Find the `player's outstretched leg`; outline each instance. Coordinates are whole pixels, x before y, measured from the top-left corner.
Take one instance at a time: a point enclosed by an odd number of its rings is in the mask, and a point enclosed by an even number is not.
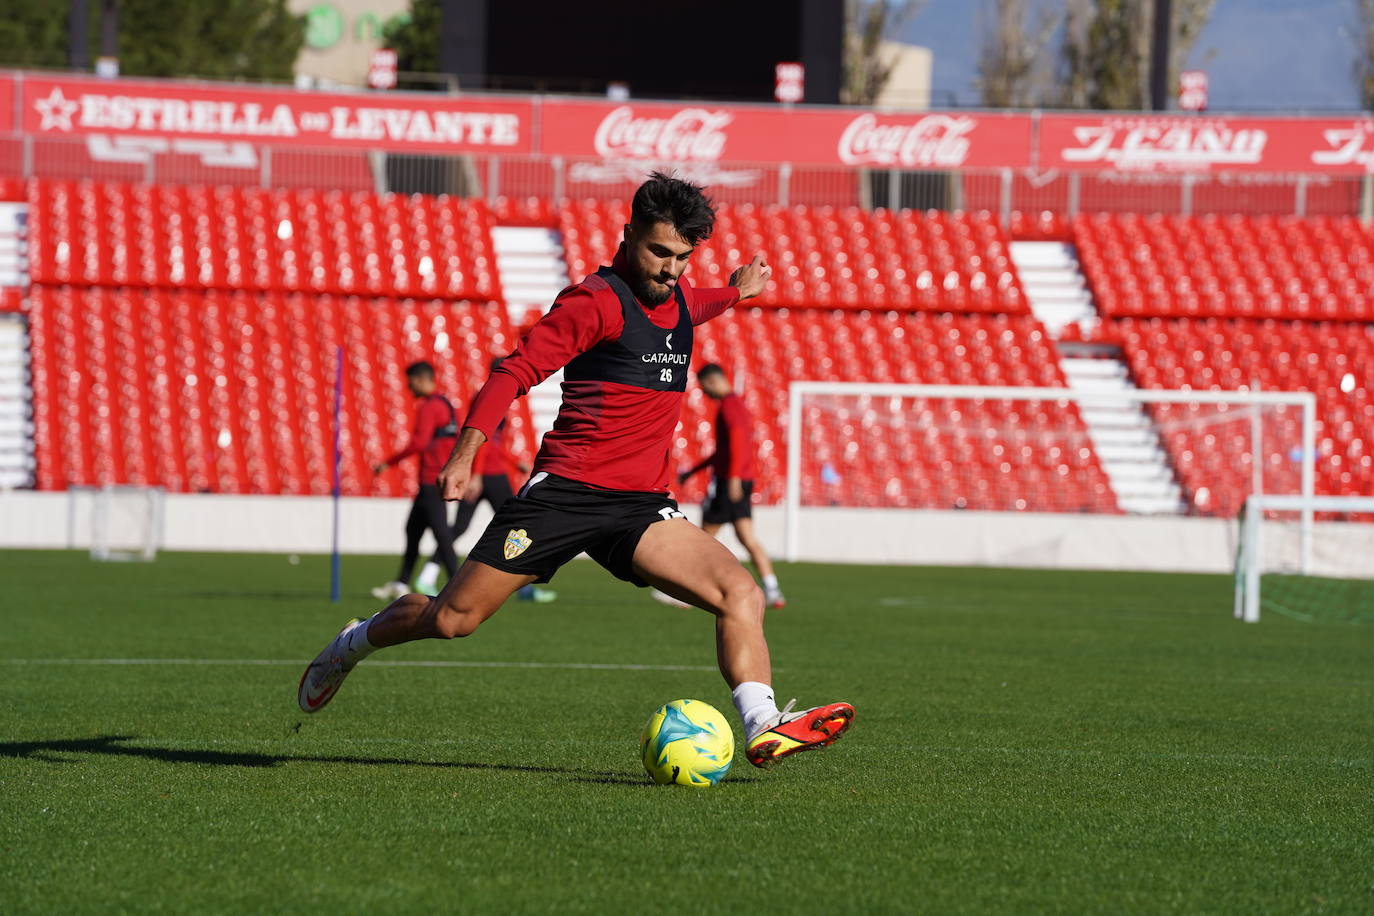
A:
[[[426,638],[452,638],[469,636],[515,592],[533,581],[534,577],[510,574],[469,559],[436,598],[415,594],[404,595],[368,620],[351,620],[305,669],[298,687],[298,704],[303,711],[312,713],[320,710],[332,699],[346,677],[357,664],[377,649]]]
[[[829,745],[839,738],[853,720],[854,708],[844,701],[795,712],[791,703],[779,711],[771,688],[771,665],[764,630],[764,595],[750,575],[727,549],[707,533],[682,519],[672,519],[650,525],[645,531],[634,554],[634,570],[641,578],[668,594],[715,614],[718,663],[745,728],[747,756],[755,766],[766,767],[798,752]]]

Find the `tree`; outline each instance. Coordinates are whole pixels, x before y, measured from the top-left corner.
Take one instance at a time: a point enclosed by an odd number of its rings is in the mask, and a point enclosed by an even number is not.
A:
[[[1116,110],[1134,110],[1149,107],[1150,43],[1155,5],[1153,0],[1069,0],[1061,56],[1061,104],[1070,107]],[[1169,85],[1176,85],[1179,73],[1209,19],[1216,0],[1173,0]]]
[[[1365,110],[1374,110],[1374,0],[1353,0],[1355,9],[1355,27],[1352,37],[1356,46],[1356,53],[1354,63],[1354,75],[1359,93],[1361,105]]]
[[[873,105],[891,77],[895,62],[891,55],[883,53],[882,45],[901,24],[924,5],[924,0],[846,0],[846,26],[842,101],[855,105]]]
[[[285,0],[144,0],[118,0],[120,72],[127,75],[176,76],[291,80],[295,63],[304,41],[304,20],[287,11]],[[33,3],[22,0],[0,0],[0,63],[12,66],[66,66],[68,51],[68,2]],[[100,3],[91,2],[92,35],[99,34]]]
[[[161,0],[120,0],[120,72],[133,75],[290,80],[304,40],[304,19],[289,13],[284,0],[180,0],[174,4]]]
[[[977,82],[984,106],[999,108],[1030,107],[1042,103],[1049,92],[1050,70],[1046,50],[1058,25],[1059,17],[1048,7],[1041,7],[1032,23],[1029,0],[986,0],[979,12],[980,41]]]
[[[67,4],[61,0],[51,0],[45,3],[36,3],[31,0],[0,0],[0,64],[16,67],[67,67],[69,47],[67,23]]]
[[[442,10],[442,0],[411,0],[409,19],[388,23],[383,32],[383,45],[396,51],[398,58],[398,71],[407,72],[438,73]]]

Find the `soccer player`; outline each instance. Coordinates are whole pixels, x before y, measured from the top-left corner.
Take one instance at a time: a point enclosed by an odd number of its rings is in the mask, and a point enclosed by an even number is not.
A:
[[[753,440],[753,418],[740,396],[734,392],[729,380],[721,366],[710,362],[697,372],[698,383],[709,397],[720,402],[715,421],[715,451],[695,467],[679,475],[679,482],[683,482],[709,465],[713,471],[703,512],[703,529],[714,537],[726,522],[732,523],[738,539],[748,552],[762,581],[768,606],[772,608],[784,608],[785,600],[769,557],[757,537],[753,526],[751,500],[754,487],[755,463]]]
[[[504,419],[494,431],[493,438],[480,449],[475,464],[479,471],[467,493],[460,501],[451,534],[455,543],[468,529],[476,509],[482,500],[486,500],[494,512],[499,510],[502,504],[514,495],[507,474],[509,457],[506,450],[504,433],[506,425]],[[437,551],[423,567],[414,584],[418,591],[425,594],[437,593],[441,558]],[[520,599],[546,603],[556,599],[556,592],[530,585],[518,590],[517,595]],[[489,369],[494,372],[504,360],[497,358],[491,361]],[[531,468],[519,464],[518,470],[527,474]]]
[[[544,436],[531,476],[516,497],[505,502],[455,577],[433,598],[412,594],[399,598],[366,621],[350,621],[304,670],[298,689],[298,704],[309,713],[323,708],[358,664],[375,650],[419,639],[468,637],[523,585],[547,582],[561,566],[584,551],[616,577],[640,586],[650,585],[714,614],[718,663],[745,727],[747,758],[764,767],[802,750],[829,745],[849,726],[855,710],[839,701],[801,711],[775,705],[764,625],[764,596],[750,574],[726,548],[687,519],[669,495],[670,450],[691,357],[694,327],[763,290],[772,272],[761,255],[732,274],[728,288],[696,289],[682,276],[695,247],[713,230],[714,210],[700,187],[656,172],[634,194],[631,218],[614,261],[565,291],[478,393],[439,481],[445,499],[458,499],[467,490],[478,448],[489,439],[514,399],[563,367],[563,401],[553,429]]]
[[[419,455],[419,486],[406,525],[406,545],[397,579],[371,590],[373,596],[381,600],[398,598],[409,591],[408,583],[418,558],[420,541],[426,529],[433,533],[437,544],[437,555],[452,579],[458,566],[447,519],[447,510],[437,481],[446,459],[453,450],[458,431],[454,406],[437,388],[435,370],[429,362],[412,363],[405,371],[408,386],[413,396],[420,400],[410,441],[403,449],[373,467],[374,474],[381,474],[388,468],[413,455]]]

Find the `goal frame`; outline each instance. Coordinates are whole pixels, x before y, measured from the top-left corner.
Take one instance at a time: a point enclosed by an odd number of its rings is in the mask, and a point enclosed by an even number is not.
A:
[[[164,539],[166,490],[159,487],[108,484],[88,489],[92,497],[90,520],[90,556],[92,560],[122,562],[131,561],[150,562],[154,560]],[[117,495],[139,495],[145,498],[148,515],[148,535],[141,546],[133,548],[115,548],[110,545],[112,500]]]
[[[866,395],[889,397],[1034,401],[1067,400],[1079,403],[1187,403],[1298,407],[1301,411],[1302,447],[1300,498],[1311,500],[1315,488],[1316,395],[1306,391],[1239,391],[1135,388],[1118,391],[1080,391],[1058,387],[953,385],[902,383],[881,383],[799,380],[789,383],[786,476],[784,503],[784,554],[789,563],[798,561],[800,550],[801,478],[801,448],[803,401],[807,395]],[[1314,508],[1304,506],[1301,510],[1301,562],[1304,573],[1310,568],[1311,537]],[[1256,412],[1251,432],[1253,450],[1259,451],[1261,429]],[[1256,483],[1261,478],[1257,468]]]
[[[1235,569],[1233,617],[1247,623],[1256,623],[1260,620],[1264,514],[1269,511],[1298,511],[1301,515],[1301,555],[1300,573],[1305,575],[1311,572],[1311,518],[1315,512],[1341,512],[1374,513],[1374,497],[1253,494],[1246,499],[1241,517]]]

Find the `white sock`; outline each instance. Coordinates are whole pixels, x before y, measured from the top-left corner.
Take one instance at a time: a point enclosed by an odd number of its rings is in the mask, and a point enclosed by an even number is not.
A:
[[[367,639],[367,631],[370,625],[377,615],[372,617],[356,626],[340,637],[341,642],[346,654],[346,664],[350,668],[377,650]]]
[[[430,591],[433,586],[437,585],[440,567],[437,563],[429,560],[423,567],[415,583],[424,591]]]
[[[779,713],[771,686],[758,682],[742,682],[732,692],[732,698],[745,728],[746,738],[751,739],[771,725]]]
[[[771,591],[776,591],[779,587],[777,576],[774,574],[770,574],[762,577],[762,582],[766,590]]]

